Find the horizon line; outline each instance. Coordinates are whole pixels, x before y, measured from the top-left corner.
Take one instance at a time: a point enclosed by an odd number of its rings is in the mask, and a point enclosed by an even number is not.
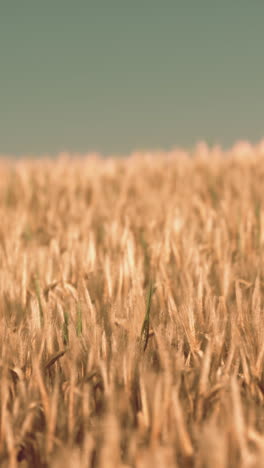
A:
[[[76,158],[92,157],[105,159],[112,158],[116,158],[129,157],[137,155],[152,155],[171,154],[175,153],[189,155],[196,153],[211,154],[222,154],[237,153],[245,155],[257,152],[264,153],[264,137],[255,143],[247,139],[241,139],[235,140],[233,144],[227,147],[220,144],[214,144],[210,145],[206,140],[198,140],[195,144],[188,147],[176,145],[167,150],[161,147],[151,148],[135,148],[134,150],[126,152],[112,152],[108,154],[103,152],[94,150],[82,151],[67,150],[67,149],[55,152],[47,152],[37,153],[31,152],[20,154],[1,152],[0,150],[0,159],[43,159],[50,158],[54,159],[68,157],[78,157]]]

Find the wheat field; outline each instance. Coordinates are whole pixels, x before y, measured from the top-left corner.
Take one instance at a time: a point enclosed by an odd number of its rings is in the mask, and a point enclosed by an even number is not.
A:
[[[264,313],[263,304],[264,272],[262,259],[264,243],[264,153],[256,149],[246,155],[238,150],[225,154],[200,151],[190,155],[178,151],[161,154],[135,154],[125,159],[92,157],[75,158],[0,160],[0,467],[174,468],[264,467]]]

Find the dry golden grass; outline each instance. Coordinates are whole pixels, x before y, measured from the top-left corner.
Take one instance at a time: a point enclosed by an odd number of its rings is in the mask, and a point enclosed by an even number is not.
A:
[[[146,468],[195,467],[199,468],[262,467],[264,458],[264,312],[262,299],[264,284],[263,256],[264,236],[264,156],[256,152],[248,157],[195,154],[192,159],[182,155],[135,156],[124,160],[91,158],[77,159],[2,161],[0,165],[0,373],[0,467],[55,467]]]

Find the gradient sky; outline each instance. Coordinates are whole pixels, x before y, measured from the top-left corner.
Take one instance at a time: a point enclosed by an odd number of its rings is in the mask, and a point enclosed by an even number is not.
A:
[[[97,151],[107,154],[124,154],[136,149],[169,149],[176,146],[190,147],[199,140],[205,139],[210,144],[219,143],[225,147],[240,139],[249,139],[256,143],[264,134],[264,2],[260,0],[180,0],[96,0],[92,1],[66,0],[1,0],[0,7],[0,154],[52,154],[62,151],[86,152]]]

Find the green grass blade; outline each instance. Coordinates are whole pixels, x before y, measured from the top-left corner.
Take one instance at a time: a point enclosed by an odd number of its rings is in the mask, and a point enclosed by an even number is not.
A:
[[[82,310],[80,302],[78,302],[77,307],[77,321],[76,330],[77,336],[83,335],[82,334]]]
[[[68,312],[64,311],[64,320],[62,333],[63,337],[63,342],[65,346],[69,344],[69,334],[68,330],[69,318]]]
[[[152,281],[151,280],[149,287],[147,295],[146,306],[146,312],[143,323],[141,331],[141,338],[140,338],[143,351],[145,351],[147,347],[149,336],[150,321],[150,317],[151,303],[153,295],[155,291]]]

